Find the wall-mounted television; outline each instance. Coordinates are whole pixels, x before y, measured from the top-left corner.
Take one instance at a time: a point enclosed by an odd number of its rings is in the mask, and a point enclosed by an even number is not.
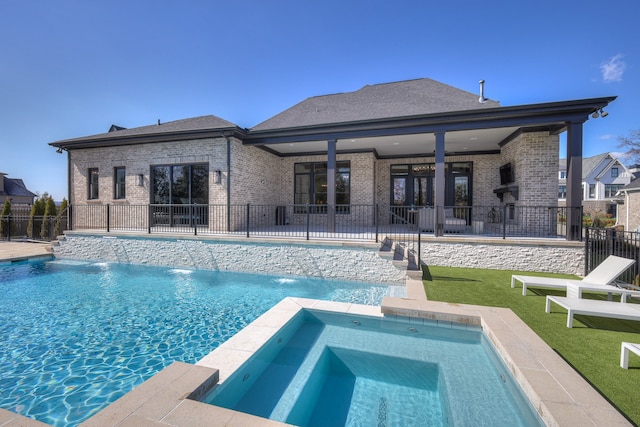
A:
[[[513,169],[511,163],[507,163],[499,168],[500,176],[500,183],[501,185],[505,185],[515,182]]]

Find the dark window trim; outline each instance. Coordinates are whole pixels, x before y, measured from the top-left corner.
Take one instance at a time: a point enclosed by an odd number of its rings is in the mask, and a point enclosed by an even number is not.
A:
[[[156,164],[150,165],[150,190],[149,192],[150,204],[158,204],[154,202],[155,189],[154,186],[154,168],[166,167],[170,168],[169,182],[172,182],[173,167],[180,167],[189,166],[190,168],[197,166],[205,166],[207,171],[207,198],[210,199],[210,188],[209,184],[210,164],[207,162],[198,162],[194,163],[187,162],[183,163],[178,163]],[[172,193],[173,189],[171,185],[169,187],[169,205],[174,204],[171,203],[173,199],[173,195]],[[189,190],[190,198],[192,198],[191,177],[189,183]]]

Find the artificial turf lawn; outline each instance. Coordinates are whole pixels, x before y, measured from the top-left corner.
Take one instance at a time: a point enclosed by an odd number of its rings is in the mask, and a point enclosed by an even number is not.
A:
[[[630,420],[636,425],[640,424],[640,357],[630,354],[629,370],[619,367],[621,345],[623,341],[640,343],[640,321],[631,321],[581,316],[574,316],[573,328],[566,328],[567,315],[565,309],[553,304],[550,314],[545,313],[546,295],[565,295],[563,291],[528,288],[527,297],[522,296],[522,290],[518,282],[515,288],[510,288],[511,274],[537,275],[530,272],[443,267],[424,267],[424,285],[428,300],[510,308],[534,331]],[[586,298],[606,299],[606,294],[584,294]],[[573,276],[538,273],[545,276],[577,278]],[[639,303],[632,298],[630,303]]]

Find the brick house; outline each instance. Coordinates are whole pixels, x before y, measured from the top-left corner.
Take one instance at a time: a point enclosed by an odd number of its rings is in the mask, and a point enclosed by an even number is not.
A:
[[[248,130],[213,115],[126,129],[113,125],[108,133],[53,142],[49,144],[67,152],[69,165],[69,197],[71,205],[158,206],[220,205],[226,207],[226,218],[216,217],[232,229],[232,207],[240,205],[269,205],[276,222],[291,223],[306,213],[305,204],[316,206],[314,214],[326,216],[329,230],[350,218],[358,206],[381,206],[381,220],[390,221],[407,210],[393,211],[393,207],[416,206],[435,208],[435,235],[442,235],[446,228],[446,207],[461,207],[463,221],[472,224],[471,208],[494,207],[558,206],[557,182],[551,178],[558,174],[559,133],[567,130],[567,207],[581,206],[582,127],[592,113],[606,107],[615,97],[588,99],[504,107],[484,96],[481,81],[480,96],[426,78],[366,86],[353,92],[311,97]],[[568,216],[569,240],[577,237],[581,223]],[[212,227],[213,218],[208,218],[207,226]],[[171,211],[155,210],[154,215]]]
[[[582,204],[585,214],[593,215],[606,213],[616,218],[616,202],[622,198],[616,193],[631,182],[634,176],[622,162],[611,153],[603,153],[583,159],[582,166],[582,179],[581,190],[583,199]],[[567,171],[566,164],[566,159],[560,159],[559,168],[559,188],[558,193],[559,205],[563,206],[566,199],[566,175]]]
[[[636,176],[629,184],[621,188],[618,194],[622,200],[620,200],[617,208],[618,218],[617,224],[623,226],[626,231],[636,231],[640,232],[640,165],[635,164],[628,169]]]

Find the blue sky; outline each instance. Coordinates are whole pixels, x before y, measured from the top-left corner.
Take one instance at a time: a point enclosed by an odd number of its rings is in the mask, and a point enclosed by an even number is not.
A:
[[[480,79],[486,80],[485,95],[504,106],[618,95],[608,109],[609,117],[589,120],[584,127],[584,156],[619,150],[617,139],[640,127],[637,101],[640,97],[640,31],[637,0],[551,0],[525,1],[501,0],[415,0],[325,0],[321,2],[294,0],[209,0],[203,1],[129,0],[0,0],[0,172],[22,179],[33,192],[49,192],[57,201],[67,196],[67,155],[58,155],[48,142],[106,132],[112,123],[129,128],[202,115],[213,114],[248,128],[310,96],[357,90],[364,85],[426,77],[475,93]]]

